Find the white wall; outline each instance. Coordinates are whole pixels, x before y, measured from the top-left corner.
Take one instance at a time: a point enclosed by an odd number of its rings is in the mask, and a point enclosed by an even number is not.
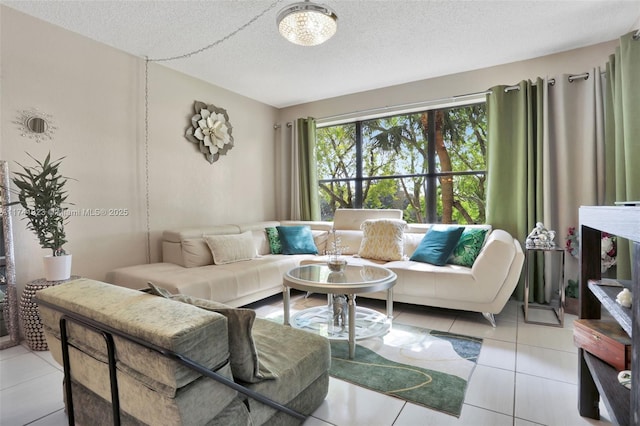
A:
[[[317,119],[366,110],[445,99],[461,95],[483,92],[495,85],[508,85],[515,84],[524,79],[534,79],[539,76],[543,77],[547,76],[551,77],[563,73],[578,74],[605,63],[619,42],[615,40],[592,46],[529,60],[403,84],[289,107],[280,110],[278,121],[282,124],[301,117],[313,117]],[[486,48],[499,49],[499,45]]]
[[[0,84],[0,159],[9,161],[10,170],[17,170],[16,161],[30,164],[26,152],[42,159],[50,150],[54,158],[65,156],[62,173],[77,180],[69,182],[69,200],[75,204],[74,209],[128,209],[128,216],[72,216],[66,229],[69,243],[64,247],[73,254],[73,274],[104,280],[106,272],[116,267],[146,262],[147,229],[145,176],[144,65],[143,60],[38,20],[0,5],[0,64],[2,73]],[[152,261],[160,260],[159,238],[163,229],[210,224],[235,223],[275,218],[274,187],[274,124],[277,112],[274,108],[155,64],[149,64],[149,151],[150,227],[152,235]],[[215,104],[228,110],[236,146],[212,166],[183,136],[192,116],[194,100]],[[16,271],[20,292],[25,282],[42,277],[42,256],[49,253],[39,247],[34,235],[25,229],[25,222],[14,216]],[[39,143],[21,136],[20,126],[14,123],[19,111],[33,107],[53,115],[57,129],[54,140]]]

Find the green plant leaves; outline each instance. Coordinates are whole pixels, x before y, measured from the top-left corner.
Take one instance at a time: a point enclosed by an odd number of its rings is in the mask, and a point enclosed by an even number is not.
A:
[[[68,179],[60,174],[59,168],[64,157],[51,162],[51,156],[49,152],[43,162],[28,154],[35,162],[36,166],[25,166],[18,163],[22,170],[14,173],[13,182],[18,189],[18,201],[24,210],[23,214],[28,223],[27,228],[35,233],[42,248],[51,249],[54,256],[66,254],[62,246],[67,242],[64,228],[66,221],[64,205],[68,197],[65,187]]]

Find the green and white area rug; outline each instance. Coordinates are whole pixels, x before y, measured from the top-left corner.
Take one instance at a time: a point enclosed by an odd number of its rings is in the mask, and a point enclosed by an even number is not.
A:
[[[332,357],[331,376],[360,386],[452,415],[459,417],[463,404],[468,382],[475,367],[481,349],[482,339],[394,323],[391,331],[384,336],[357,341],[355,359],[348,360],[348,343],[344,341],[331,341]]]

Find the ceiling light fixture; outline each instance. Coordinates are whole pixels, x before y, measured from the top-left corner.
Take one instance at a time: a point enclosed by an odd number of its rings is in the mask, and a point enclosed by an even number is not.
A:
[[[315,46],[323,43],[332,37],[335,33],[337,29],[337,16],[335,12],[328,7],[307,1],[295,3],[281,10],[277,17],[277,23],[279,31],[283,37],[295,44],[306,46]]]

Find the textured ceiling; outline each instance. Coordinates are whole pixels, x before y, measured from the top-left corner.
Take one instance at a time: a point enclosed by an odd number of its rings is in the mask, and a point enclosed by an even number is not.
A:
[[[296,0],[236,1],[1,1],[5,5],[137,56],[155,58],[166,58],[197,50],[226,37],[261,14],[259,18],[226,40],[203,52],[185,59],[163,62],[166,66],[273,106],[283,107],[403,83],[533,58],[612,40],[636,28],[640,20],[640,0],[547,1],[513,0],[508,1],[406,0],[333,0],[319,1],[335,9],[338,16],[338,33],[325,44],[314,47],[303,47],[291,44],[278,34],[275,22],[278,11]]]

